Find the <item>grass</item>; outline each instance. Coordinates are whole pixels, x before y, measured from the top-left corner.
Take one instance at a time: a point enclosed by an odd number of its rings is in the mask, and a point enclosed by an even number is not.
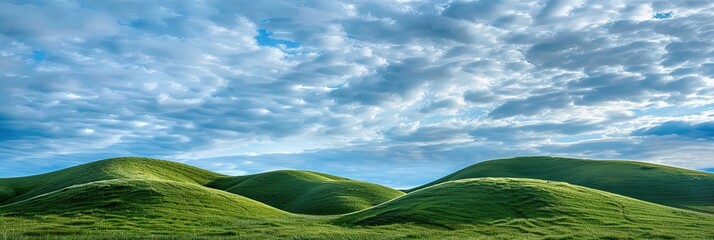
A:
[[[169,161],[146,158],[126,157],[128,158],[116,158],[103,160],[77,166],[45,174],[26,177],[12,178],[0,178],[0,204],[7,204],[31,198],[36,196],[76,185],[97,181],[115,179],[140,179],[173,181],[201,185],[205,184],[223,175],[187,165]]]
[[[15,196],[16,194],[14,190],[8,187],[2,186],[0,186],[0,203],[4,201],[2,200],[9,199]]]
[[[447,229],[468,229],[474,226],[499,226],[513,229],[522,232],[546,236],[579,233],[575,238],[588,237],[587,232],[597,232],[604,235],[639,238],[652,238],[656,236],[667,238],[700,238],[711,237],[714,232],[714,216],[650,203],[602,191],[560,182],[529,179],[507,178],[474,178],[445,182],[412,192],[405,196],[370,209],[346,215],[333,221],[339,224],[366,225],[380,225],[413,223]]]
[[[168,218],[183,219],[193,221],[201,219],[213,219],[212,215],[234,218],[263,218],[288,214],[256,201],[237,195],[188,183],[173,181],[122,179],[111,179],[76,185],[6,205],[0,206],[0,212],[10,216],[30,216],[52,214],[63,216],[91,215],[95,214],[128,217]]]
[[[251,198],[269,205],[289,212],[318,215],[330,215],[347,213],[365,209],[403,195],[403,192],[383,186],[315,172],[290,170],[281,170],[264,173],[244,176],[220,178],[208,184],[208,186]]]
[[[20,178],[0,179],[0,239],[214,239],[510,239],[674,239],[679,238],[714,239],[714,215],[672,208],[601,191],[559,182],[505,178],[484,178],[449,181],[403,195],[393,189],[320,173],[301,171],[280,171],[237,177],[231,177],[173,162],[144,158],[115,158],[82,165],[46,174]],[[286,212],[273,206],[297,212],[307,209],[319,214],[360,210],[346,215],[309,215]]]
[[[475,164],[442,178],[411,190],[416,190],[444,182],[461,179],[485,177],[499,177],[528,178],[567,182],[573,184],[601,190],[664,205],[710,213],[714,213],[714,174],[660,165],[629,161],[605,161],[550,157],[519,157],[517,158],[503,159],[487,161]]]
[[[181,225],[175,222],[136,218],[128,219],[114,219],[110,222],[105,221],[103,217],[96,217],[84,216],[80,218],[73,218],[53,216],[44,216],[31,218],[0,217],[0,239],[135,239],[347,239],[481,239],[543,239],[543,235],[515,231],[511,228],[495,226],[478,227],[449,230],[420,226],[412,224],[400,224],[368,227],[352,226],[347,227],[330,224],[324,219],[286,217],[272,219],[268,222],[249,220],[215,221],[210,224]],[[566,234],[555,238],[568,239],[570,235]],[[596,233],[591,232],[591,237],[586,239],[595,239]]]

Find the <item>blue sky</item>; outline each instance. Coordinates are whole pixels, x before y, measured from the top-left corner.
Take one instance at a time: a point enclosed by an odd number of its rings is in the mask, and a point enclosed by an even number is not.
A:
[[[714,169],[714,13],[713,1],[570,1],[560,0],[538,1],[308,1],[4,1],[0,5],[0,178],[35,174],[114,156],[144,156],[168,159],[234,175],[289,168],[319,171],[401,188],[425,183],[468,165],[488,159],[526,155],[551,155],[606,159],[631,159],[694,169]]]

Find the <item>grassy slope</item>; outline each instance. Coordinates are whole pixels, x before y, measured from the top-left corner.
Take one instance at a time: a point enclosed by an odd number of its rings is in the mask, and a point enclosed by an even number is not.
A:
[[[172,181],[120,179],[112,179],[76,185],[10,204],[0,206],[0,212],[5,215],[18,216],[30,216],[38,214],[54,214],[68,216],[91,214],[108,215],[127,217],[155,218],[196,220],[208,218],[215,218],[210,215],[234,218],[257,218],[287,215],[287,213],[247,198],[194,184]]]
[[[509,178],[476,178],[450,181],[412,192],[402,197],[375,207],[338,218],[335,222],[341,224],[374,225],[413,223],[438,226],[450,229],[469,228],[475,226],[512,228],[517,231],[553,236],[573,234],[582,234],[574,237],[611,236],[640,238],[681,237],[705,238],[714,236],[714,216],[706,214],[671,208],[597,190],[565,183],[531,179]]]
[[[145,158],[114,158],[86,164],[46,174],[20,178],[0,179],[0,184],[6,189],[10,189],[15,193],[0,205],[0,213],[7,215],[19,215],[54,214],[70,216],[81,214],[120,215],[126,217],[142,217],[183,218],[200,219],[201,216],[213,214],[223,217],[231,217],[252,218],[278,215],[287,213],[247,198],[202,186],[212,180],[224,176],[209,171],[174,162]]]
[[[10,216],[0,216],[0,238],[17,239],[40,236],[55,240],[64,237],[71,239],[202,239],[209,237],[236,239],[659,239],[689,238],[694,239],[714,239],[714,216],[666,207],[600,191],[563,183],[524,179],[491,178],[461,180],[442,184],[414,192],[381,205],[342,217],[335,221],[333,217],[316,217],[287,214],[245,198],[191,184],[161,181],[109,180],[80,185],[2,207],[0,211],[11,212]],[[368,224],[387,224],[372,226],[355,226],[346,223]],[[45,209],[57,209],[54,215]],[[91,206],[109,202],[108,206]],[[346,225],[334,225],[327,222],[335,222]],[[205,200],[198,203],[196,198]]]
[[[629,161],[603,161],[548,157],[520,157],[515,158],[495,160],[478,163],[456,172],[426,185],[413,189],[414,190],[444,182],[459,179],[483,177],[507,177],[540,179],[567,182],[573,184],[601,190],[660,204],[710,213],[714,213],[714,174],[653,164]]]
[[[290,214],[248,198],[203,186],[214,179],[225,176],[216,173],[174,162],[145,158],[115,158],[82,165],[46,174],[20,178],[0,179],[0,190],[11,193],[0,206],[0,227],[22,233],[18,235],[9,234],[10,238],[39,235],[76,234],[85,235],[92,232],[132,232],[136,234],[145,233],[168,234],[184,234],[209,229],[208,234],[216,233],[221,235],[222,229],[211,229],[213,225],[233,225],[240,221],[267,223],[276,220],[295,218]],[[9,218],[12,222],[2,222]]]
[[[93,162],[45,174],[26,177],[0,179],[0,204],[8,204],[75,185],[110,179],[140,179],[173,181],[200,185],[205,184],[212,180],[224,176],[219,174],[198,168],[174,162],[147,158],[115,158]]]
[[[15,196],[15,194],[14,190],[8,187],[2,186],[0,184],[0,204],[3,200],[8,199],[9,199]]]
[[[221,178],[206,185],[251,198],[269,205],[289,212],[307,214],[324,215],[348,213],[367,208],[405,194],[399,191],[376,184],[362,182],[330,175],[307,171],[283,170],[252,175]]]

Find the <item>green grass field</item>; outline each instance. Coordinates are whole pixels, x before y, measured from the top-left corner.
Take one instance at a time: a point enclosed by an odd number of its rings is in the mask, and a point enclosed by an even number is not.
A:
[[[405,194],[386,187],[325,174],[306,171],[277,171],[246,176],[230,177],[175,162],[143,158],[116,158],[95,162],[36,176],[0,179],[0,239],[33,239],[37,238],[66,239],[197,239],[214,238],[237,239],[587,239],[714,239],[714,215],[656,204],[609,192],[562,182],[519,178],[465,178],[458,172],[449,176],[454,178]],[[607,168],[614,165],[620,172],[629,163],[654,169],[642,169],[674,182],[686,182],[681,175],[699,172],[640,163],[600,161],[586,161],[592,168]],[[707,186],[698,183],[683,184],[673,194],[678,202],[711,204],[714,199],[688,197],[696,191],[706,194]],[[582,160],[545,158],[550,165],[531,165],[530,168],[547,168],[549,172],[572,172],[572,162]],[[611,176],[604,169],[596,176],[609,176],[612,182],[626,175],[615,171]],[[641,181],[641,188],[649,188],[653,181]],[[703,173],[698,180],[710,178],[711,174]],[[511,166],[533,161],[512,161]],[[653,191],[673,189],[661,186]],[[582,177],[599,181],[597,177]],[[582,169],[579,174],[591,173]]]

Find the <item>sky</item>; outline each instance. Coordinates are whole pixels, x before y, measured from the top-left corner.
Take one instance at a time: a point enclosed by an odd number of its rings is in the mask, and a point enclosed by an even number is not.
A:
[[[110,157],[143,156],[172,160],[227,174],[238,175],[281,169],[313,170],[401,188],[423,184],[471,164],[490,159],[532,155],[547,155],[602,159],[629,159],[711,172],[714,166],[714,1],[549,0],[545,1],[416,1],[402,0],[320,1],[26,1],[0,0],[0,177],[14,177],[47,172]]]

